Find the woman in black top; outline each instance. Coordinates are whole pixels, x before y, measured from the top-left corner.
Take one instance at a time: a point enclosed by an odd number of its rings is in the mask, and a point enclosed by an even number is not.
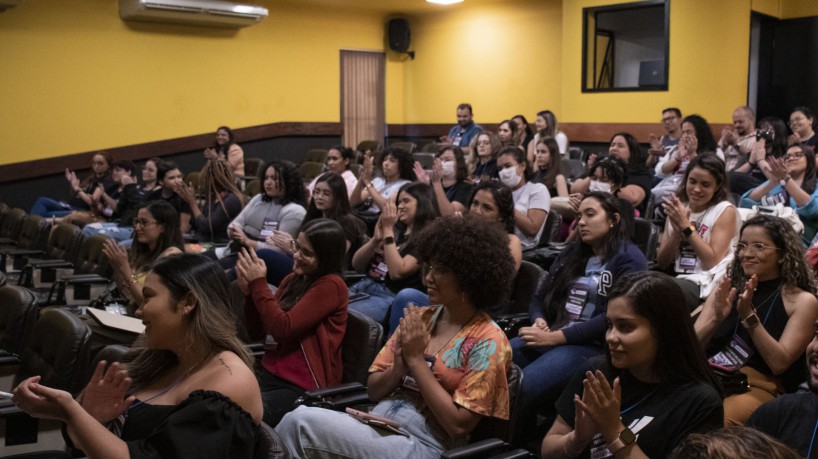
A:
[[[749,392],[725,398],[725,424],[742,426],[757,407],[781,393],[794,391],[805,375],[802,363],[805,350],[812,337],[814,324],[818,316],[818,303],[815,298],[816,282],[806,260],[800,238],[786,221],[773,216],[758,216],[747,221],[742,227],[739,242],[735,246],[735,256],[727,276],[708,298],[695,324],[695,328],[701,342],[708,346],[711,364],[729,371],[740,371],[746,374],[751,386]]]

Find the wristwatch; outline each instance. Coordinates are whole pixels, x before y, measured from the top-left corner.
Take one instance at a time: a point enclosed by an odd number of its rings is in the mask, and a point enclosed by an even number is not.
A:
[[[384,238],[384,245],[390,245],[395,243],[394,237],[390,236],[388,236]]]
[[[741,323],[744,328],[750,330],[754,328],[759,325],[760,321],[756,313],[754,312],[747,317],[741,320]]]
[[[607,445],[608,450],[614,455],[621,450],[626,447],[636,442],[636,436],[630,429],[626,427],[623,431],[621,431],[617,439]]]
[[[786,177],[779,182],[782,187],[786,186],[786,185],[791,179],[791,178],[788,174]]]
[[[695,231],[695,227],[691,225],[682,229],[682,234],[683,234],[685,238],[689,238]]]

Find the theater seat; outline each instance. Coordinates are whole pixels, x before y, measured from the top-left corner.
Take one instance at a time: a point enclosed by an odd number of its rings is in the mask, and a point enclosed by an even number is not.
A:
[[[37,297],[27,289],[17,286],[8,285],[0,288],[0,365],[11,364],[19,364],[19,356],[22,352],[38,316],[39,310]]]

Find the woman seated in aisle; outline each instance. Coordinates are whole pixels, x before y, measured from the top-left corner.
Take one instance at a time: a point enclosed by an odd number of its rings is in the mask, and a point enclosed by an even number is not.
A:
[[[310,221],[321,218],[331,219],[339,223],[343,230],[346,243],[343,269],[351,269],[352,256],[365,242],[367,229],[365,224],[355,216],[349,204],[345,182],[337,173],[327,173],[318,178],[313,194],[313,198],[308,207],[302,223],[296,233],[296,237]],[[275,249],[262,249],[257,252],[257,256],[267,264],[267,282],[276,286],[293,270],[293,238],[278,233],[270,240],[276,244]]]
[[[432,175],[423,169],[419,162],[415,162],[414,170],[418,181],[432,185],[441,214],[445,216],[452,215],[456,212],[461,212],[465,210],[472,192],[472,186],[468,181],[468,168],[463,152],[460,147],[445,145],[437,152]]]
[[[522,368],[524,376],[520,394],[520,406],[530,408],[553,402],[576,369],[587,359],[601,354],[605,327],[605,310],[609,300],[608,293],[615,280],[630,272],[647,270],[647,262],[642,252],[628,239],[625,220],[619,200],[608,193],[594,191],[585,196],[579,207],[577,226],[579,237],[562,251],[538,286],[529,308],[531,326],[521,328],[518,337],[511,340],[514,362]]]
[[[214,145],[205,149],[203,155],[208,160],[217,160],[226,162],[234,176],[244,176],[244,153],[241,147],[235,141],[235,137],[233,132],[228,126],[222,126],[217,129]]]
[[[260,170],[263,188],[261,193],[253,197],[247,205],[227,227],[228,237],[233,241],[226,249],[217,249],[211,253],[221,259],[220,263],[224,268],[229,269],[235,266],[237,255],[242,247],[252,248],[257,251],[266,250],[269,254],[269,259],[274,259],[277,255],[285,259],[286,271],[277,278],[276,286],[292,269],[292,251],[291,244],[297,234],[305,215],[305,191],[299,171],[292,165],[279,161],[272,161]]]
[[[413,168],[414,160],[410,153],[400,148],[390,148],[383,152],[380,165],[381,177],[374,177],[374,157],[370,152],[365,155],[363,167],[358,180],[350,196],[350,203],[359,217],[367,224],[370,234],[374,231],[374,227],[379,215],[389,201],[393,202],[398,190],[405,185],[416,179]]]
[[[652,185],[651,171],[646,166],[646,156],[635,137],[628,133],[622,132],[614,134],[611,139],[609,150],[609,155],[620,159],[627,164],[625,181],[623,186],[617,191],[616,196],[621,199],[627,200],[636,209],[643,213]],[[585,177],[574,182],[571,187],[571,193],[582,194],[590,190],[591,177]],[[594,161],[589,159],[589,168],[593,166]]]
[[[743,425],[760,405],[785,392],[793,392],[805,378],[804,353],[813,336],[815,322],[818,317],[818,303],[815,298],[816,284],[812,271],[807,264],[803,247],[797,234],[785,220],[770,216],[758,216],[749,220],[743,225],[729,273],[706,301],[701,314],[695,322],[695,328],[701,342],[709,347],[710,364],[734,373],[740,371],[748,377],[750,391],[727,397],[724,401],[725,425]]]
[[[485,180],[497,179],[499,170],[497,163],[497,154],[502,147],[501,141],[497,135],[489,131],[484,131],[473,138],[469,146],[470,151],[468,159],[469,171],[469,176],[475,184]]]
[[[538,113],[535,122],[537,133],[533,136],[533,141],[528,144],[527,155],[527,159],[529,163],[534,164],[536,153],[536,146],[542,138],[554,138],[558,145],[559,154],[563,156],[567,154],[569,143],[567,136],[563,132],[559,130],[557,119],[555,114],[549,110],[543,110]]]
[[[99,200],[103,192],[113,185],[110,171],[113,160],[110,154],[106,151],[102,151],[93,155],[91,164],[92,173],[82,181],[78,179],[75,172],[66,169],[65,176],[71,188],[72,198],[65,202],[46,197],[38,197],[30,212],[31,214],[46,217],[62,217],[76,210],[82,210],[89,211]]]
[[[200,207],[194,191],[192,187],[180,182],[175,189],[176,193],[187,203],[191,210],[192,216],[192,226],[198,238],[204,242],[216,242],[228,240],[227,228],[230,222],[239,215],[246,202],[246,196],[237,188],[235,176],[226,161],[209,161],[201,171],[200,180],[200,190],[204,197],[205,205],[204,210]]]
[[[542,444],[542,457],[553,458],[594,457],[666,457],[682,439],[693,432],[709,432],[722,426],[722,405],[717,382],[705,362],[705,356],[691,325],[682,292],[668,276],[655,272],[631,273],[618,280],[610,291],[606,316],[609,325],[605,337],[607,350],[605,358],[600,357],[587,363],[588,371],[576,374],[556,403],[557,418]]]
[[[312,193],[319,178],[328,173],[335,173],[342,177],[345,183],[349,198],[357,185],[358,179],[349,167],[355,159],[355,151],[350,148],[337,145],[329,149],[325,160],[326,172],[316,177],[307,187],[309,193],[308,200],[312,200]]]
[[[765,160],[769,157],[782,158],[785,154],[788,147],[787,128],[783,120],[775,117],[766,117],[760,120],[753,148],[748,156],[747,161],[741,164],[728,173],[730,185],[730,189],[732,193],[742,194],[760,185],[767,180],[764,168],[766,164]]]
[[[478,216],[490,222],[500,223],[507,233],[509,249],[514,260],[514,274],[518,273],[522,260],[522,248],[519,238],[515,235],[514,216],[514,205],[512,192],[508,187],[496,181],[484,181],[475,186],[469,206],[469,214]],[[387,332],[391,335],[397,328],[403,315],[403,311],[411,305],[419,305],[428,304],[428,296],[421,291],[411,288],[406,288],[397,293],[389,312],[389,328]],[[508,312],[505,308],[505,303],[502,301],[497,304],[492,305],[485,311],[493,318]]]
[[[179,218],[177,213],[169,203],[162,201],[153,201],[139,210],[134,221],[134,241],[129,250],[118,244],[112,239],[106,240],[103,247],[103,251],[110,261],[113,269],[114,279],[123,295],[128,298],[133,309],[139,306],[143,300],[143,287],[148,271],[157,260],[166,256],[184,252],[184,243],[179,226]]]
[[[662,204],[667,220],[657,254],[657,264],[664,269],[673,265],[677,283],[682,287],[691,311],[708,296],[726,270],[732,258],[730,248],[737,240],[741,221],[734,206],[728,201],[727,180],[723,161],[713,154],[696,156],[690,161],[676,195],[671,195]]]
[[[790,115],[789,121],[789,125],[793,132],[789,139],[789,143],[802,143],[814,149],[818,146],[818,137],[815,132],[815,117],[810,108],[803,106],[795,108]]]
[[[766,182],[744,194],[741,199],[740,207],[749,208],[756,206],[774,206],[779,203],[793,208],[804,226],[802,241],[805,246],[809,245],[818,230],[818,191],[816,187],[816,164],[814,150],[802,144],[795,144],[788,148],[785,156],[781,158],[769,157],[764,161],[767,165],[764,171],[768,178]]]
[[[509,293],[513,277],[513,262],[502,229],[497,225],[483,225],[478,216],[440,218],[422,232],[418,247],[418,255],[423,265],[431,303],[437,306],[408,309],[396,334],[392,335],[371,366],[367,389],[371,400],[379,402],[370,413],[398,422],[400,434],[362,423],[350,415],[320,408],[301,407],[286,415],[276,429],[285,445],[295,457],[406,458],[438,458],[443,450],[465,444],[471,432],[483,417],[509,419],[509,403],[507,373],[511,358],[509,345],[503,332],[484,311]]]
[[[37,375],[18,384],[13,400],[20,408],[35,417],[57,419],[66,423],[69,439],[90,458],[135,457],[195,457],[254,458],[258,428],[262,417],[262,405],[259,388],[251,368],[253,360],[247,348],[236,336],[236,318],[229,302],[230,286],[222,268],[201,255],[181,254],[165,258],[154,266],[145,281],[144,299],[136,313],[146,324],[146,329],[123,359],[124,364],[114,363],[105,371],[106,362],[100,362],[84,392],[75,401],[70,393],[41,386]]]
[[[242,249],[236,268],[238,284],[247,297],[245,312],[249,326],[257,327],[253,334],[262,336],[266,334],[265,353],[257,373],[264,403],[264,421],[271,426],[278,424],[282,416],[293,408],[293,402],[306,391],[340,385],[343,372],[341,354],[341,343],[345,334],[347,318],[347,289],[342,277],[345,253],[345,241],[343,229],[336,221],[320,218],[306,224],[294,242],[293,272],[282,281],[274,295],[267,286],[265,262],[256,257],[254,250]]]
[[[419,265],[417,259],[417,233],[440,215],[432,188],[426,184],[415,182],[403,186],[397,194],[397,206],[388,200],[375,228],[374,236],[353,255],[352,264],[357,272],[366,273],[367,277],[350,287],[350,294],[362,293],[368,295],[366,298],[352,302],[349,308],[368,315],[381,324],[385,323],[387,313],[398,292],[406,288],[412,288],[422,292],[426,290],[422,284]]]
[[[512,190],[515,204],[515,218],[516,234],[520,239],[523,249],[534,248],[539,244],[546,218],[550,208],[550,194],[544,184],[527,181],[531,174],[524,152],[516,147],[504,147],[499,151],[497,163],[500,169],[499,173],[500,181]]]

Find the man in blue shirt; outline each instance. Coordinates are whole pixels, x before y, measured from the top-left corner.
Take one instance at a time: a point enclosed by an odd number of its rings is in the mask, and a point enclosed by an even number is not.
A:
[[[455,146],[468,147],[472,138],[482,131],[481,126],[473,122],[473,113],[471,104],[465,103],[461,103],[457,108],[457,116],[458,124],[451,129],[446,139],[440,139]]]

